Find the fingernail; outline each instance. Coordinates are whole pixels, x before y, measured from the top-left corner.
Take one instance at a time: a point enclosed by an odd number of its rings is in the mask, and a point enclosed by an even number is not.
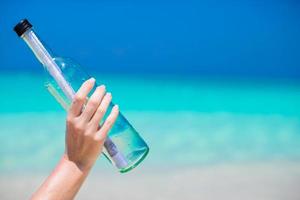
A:
[[[110,92],[107,92],[106,95],[111,96],[112,96]]]
[[[117,110],[119,109],[119,106],[118,105],[114,105],[114,109]]]
[[[88,81],[93,82],[95,82],[95,77],[94,79],[93,77],[88,80]]]
[[[105,89],[105,86],[103,85],[99,85],[101,86],[97,86],[97,89]]]

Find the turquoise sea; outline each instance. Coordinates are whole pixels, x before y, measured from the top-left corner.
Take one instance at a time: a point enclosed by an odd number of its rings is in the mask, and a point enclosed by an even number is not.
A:
[[[144,163],[139,167],[158,167],[195,166],[210,165],[216,163],[266,161],[276,160],[293,161],[300,161],[300,83],[286,80],[246,79],[223,79],[199,77],[183,77],[172,75],[150,75],[144,76],[123,74],[116,75],[99,73],[94,76],[99,83],[104,83],[113,95],[113,101],[120,105],[120,109],[133,125],[145,139],[150,147],[150,152]],[[0,74],[0,89],[1,93],[0,104],[0,171],[45,170],[52,169],[64,150],[65,113],[47,91],[44,86],[44,77],[43,73],[5,72]],[[97,163],[99,168],[105,167],[112,168],[104,158]]]
[[[28,19],[39,38],[52,55],[74,58],[83,68],[97,79],[98,84],[104,83],[113,96],[113,102],[119,105],[121,111],[149,145],[150,151],[145,160],[135,169],[127,173],[120,173],[102,155],[75,198],[87,200],[111,199],[150,200],[238,200],[242,199],[269,200],[299,200],[300,170],[300,14],[300,1],[207,0],[197,1],[176,1],[169,3],[162,1],[16,1],[0,1],[0,196],[1,200],[29,199],[31,194],[40,186],[56,165],[64,151],[65,141],[65,112],[48,92],[44,83],[46,77],[40,64],[28,46],[11,30],[21,19]]]

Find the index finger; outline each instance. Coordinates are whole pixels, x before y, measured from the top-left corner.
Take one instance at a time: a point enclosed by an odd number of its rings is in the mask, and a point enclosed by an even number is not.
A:
[[[83,83],[75,95],[72,102],[71,106],[69,110],[69,114],[71,117],[75,117],[79,116],[82,110],[84,104],[85,104],[87,97],[87,96],[92,89],[95,84],[95,79],[93,78],[91,78],[89,79]]]

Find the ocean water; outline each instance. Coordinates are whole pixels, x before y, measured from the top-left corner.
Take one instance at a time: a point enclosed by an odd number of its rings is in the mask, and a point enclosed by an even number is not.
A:
[[[117,75],[96,73],[95,77],[99,83],[104,83],[113,95],[113,101],[119,105],[122,112],[145,139],[151,149],[149,155],[140,167],[162,167],[199,166],[230,162],[253,162],[260,161],[267,162],[272,160],[295,161],[300,160],[300,83],[286,80],[252,80],[216,79],[200,77],[187,77],[160,75]],[[1,93],[0,104],[0,172],[27,170],[35,171],[51,169],[59,159],[64,150],[65,118],[66,114],[44,87],[44,75],[40,73],[22,73],[2,72],[0,76],[0,89]],[[97,168],[112,168],[103,156],[97,164]]]

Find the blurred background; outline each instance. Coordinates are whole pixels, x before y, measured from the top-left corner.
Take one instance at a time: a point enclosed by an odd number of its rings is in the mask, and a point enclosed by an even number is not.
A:
[[[149,155],[140,166],[127,174],[119,174],[102,156],[79,194],[77,199],[185,199],[300,199],[298,188],[300,179],[300,2],[293,0],[278,0],[268,1],[248,0],[178,1],[174,2],[158,1],[145,2],[133,1],[16,1],[1,0],[0,7],[0,189],[0,199],[27,199],[53,169],[64,151],[65,113],[44,87],[45,72],[30,50],[12,29],[21,19],[26,18],[32,23],[37,33],[56,55],[73,58],[100,83],[105,84],[123,113],[151,146]]]

